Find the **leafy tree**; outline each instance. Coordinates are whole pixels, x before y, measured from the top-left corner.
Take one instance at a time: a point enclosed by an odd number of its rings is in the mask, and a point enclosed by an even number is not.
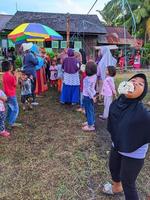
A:
[[[149,38],[150,40],[150,0],[128,0],[124,0],[125,4],[123,8],[123,1],[119,0],[112,0],[108,2],[102,11],[97,10],[100,13],[104,20],[107,25],[111,25],[120,26],[124,24],[124,22],[126,26],[131,33],[136,35],[136,36],[144,39],[145,37],[145,41]],[[136,31],[134,28],[134,23],[136,26]]]

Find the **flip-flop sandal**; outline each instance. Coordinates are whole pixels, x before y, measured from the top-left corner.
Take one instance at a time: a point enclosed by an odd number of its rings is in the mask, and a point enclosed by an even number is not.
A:
[[[87,126],[88,124],[88,122],[84,122],[83,121],[82,126]]]
[[[102,189],[103,193],[107,194],[114,195],[114,192],[112,190],[112,184],[108,183],[106,183],[105,185],[104,183],[103,190]]]
[[[122,192],[113,192],[112,188],[112,184],[108,182],[109,183],[104,184],[103,190],[102,190],[104,194],[112,195],[116,195],[123,194],[123,190]]]

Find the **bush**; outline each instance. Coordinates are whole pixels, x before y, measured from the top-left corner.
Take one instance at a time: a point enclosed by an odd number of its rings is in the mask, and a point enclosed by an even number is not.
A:
[[[150,43],[146,43],[144,46],[143,51],[141,57],[141,62],[142,66],[149,66],[150,64]]]

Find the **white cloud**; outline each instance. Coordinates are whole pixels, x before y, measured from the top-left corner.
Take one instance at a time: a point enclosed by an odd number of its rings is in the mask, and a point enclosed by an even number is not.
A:
[[[1,11],[0,10],[0,14],[9,14],[7,12]]]
[[[64,0],[64,3],[68,4],[72,4],[72,1],[70,0]]]

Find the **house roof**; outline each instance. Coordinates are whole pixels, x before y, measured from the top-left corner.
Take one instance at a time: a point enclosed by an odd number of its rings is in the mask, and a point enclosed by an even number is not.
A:
[[[58,32],[66,32],[66,28],[67,14],[57,13],[51,13],[37,12],[17,11],[15,14],[7,24],[6,23],[5,29],[10,30],[12,30],[19,25],[23,23],[30,23],[32,22],[37,23],[35,22],[40,23],[50,27]],[[70,32],[78,32],[92,34],[105,34],[106,32],[106,30],[104,26],[100,21],[97,15],[74,14],[69,14],[70,18]]]
[[[0,31],[3,30],[3,29],[8,21],[14,16],[12,15],[10,15],[0,14]]]
[[[105,26],[106,30],[107,30],[107,34],[103,36],[104,35],[99,35],[98,38],[99,43],[107,44],[111,44],[122,45],[126,44],[134,46],[135,45],[135,41],[136,41],[130,34],[127,30],[126,28],[125,30],[125,34],[124,31],[124,27],[117,27]],[[126,39],[125,37],[126,35]]]
[[[124,27],[119,27],[105,26],[106,29],[109,35],[111,34],[119,38],[124,38]],[[133,39],[133,38],[127,30],[125,32],[127,40],[128,39]]]

